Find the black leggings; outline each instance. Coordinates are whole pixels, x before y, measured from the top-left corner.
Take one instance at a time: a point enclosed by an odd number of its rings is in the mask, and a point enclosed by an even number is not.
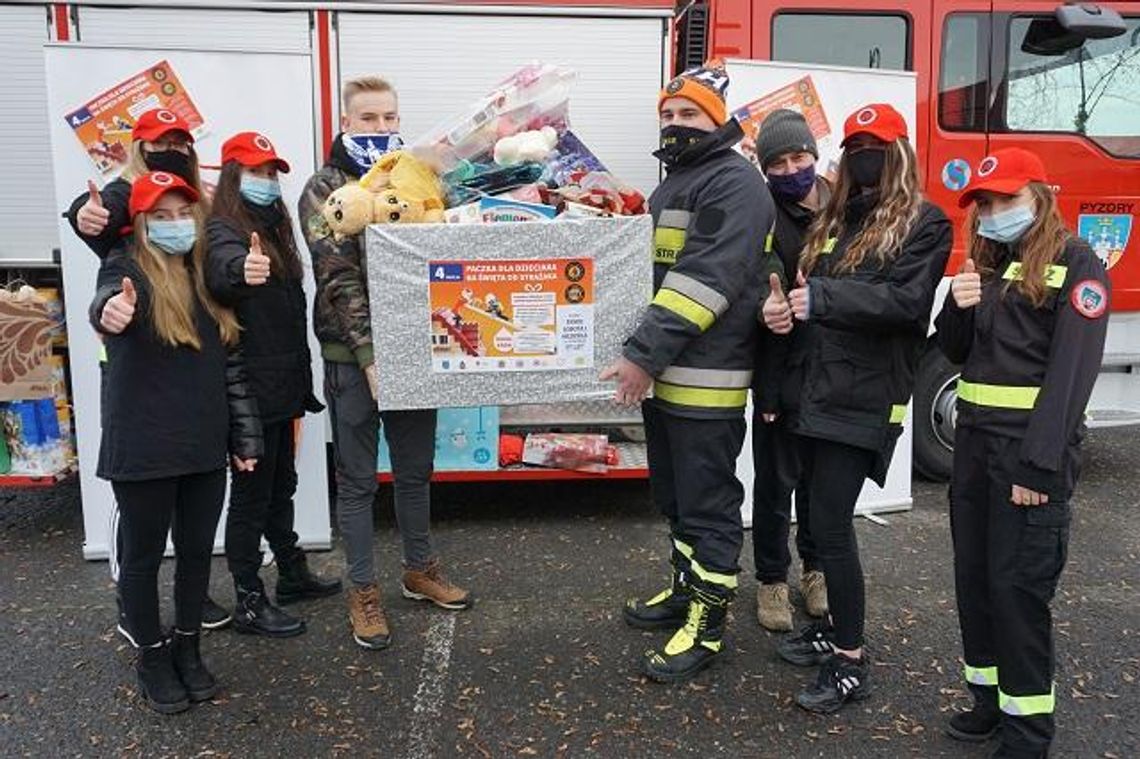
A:
[[[175,624],[178,630],[189,632],[200,629],[202,605],[207,593],[212,546],[225,492],[226,474],[224,469],[211,472],[136,482],[112,482],[120,513],[120,529],[123,544],[119,582],[123,610],[136,643],[143,648],[161,642],[157,580],[168,531],[172,534],[176,559],[174,584]]]
[[[819,561],[827,579],[828,603],[835,630],[836,645],[846,651],[863,646],[865,603],[864,580],[853,523],[854,509],[864,483],[873,465],[874,454],[868,450],[833,441],[800,437],[804,470],[802,481],[810,482],[810,523]]]

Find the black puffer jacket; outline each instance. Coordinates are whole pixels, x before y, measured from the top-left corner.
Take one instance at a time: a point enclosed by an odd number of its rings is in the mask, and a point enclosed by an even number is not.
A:
[[[244,263],[249,251],[249,237],[227,219],[213,217],[207,224],[208,255],[206,277],[209,290],[218,301],[234,309],[242,327],[242,347],[249,379],[264,423],[269,424],[303,416],[306,411],[319,412],[324,408],[314,397],[310,353],[307,341],[306,298],[300,280],[272,275],[263,286],[247,286],[244,277]],[[270,230],[259,230],[258,235],[276,245],[281,244]]]
[[[256,402],[247,384],[241,352],[227,349],[221,341],[217,325],[197,298],[194,303],[201,350],[183,346],[173,348],[160,341],[152,328],[150,289],[135,260],[123,251],[117,251],[104,260],[99,270],[96,295],[90,307],[91,324],[101,332],[100,317],[108,299],[121,292],[123,278],[129,276],[138,294],[135,317],[124,333],[104,336],[109,358],[103,374],[102,436],[97,476],[113,481],[140,481],[225,469],[229,452],[243,459],[258,458],[263,454],[262,427]]]
[[[788,363],[803,366],[799,419],[794,430],[802,435],[845,443],[876,452],[877,458],[870,478],[882,486],[913,388],[916,369],[925,345],[935,291],[943,275],[952,243],[952,227],[940,208],[925,202],[899,254],[883,268],[871,254],[852,272],[839,274],[836,269],[873,207],[873,198],[864,195],[848,205],[845,232],[832,244],[830,252],[820,256],[807,281],[810,293],[810,319],[794,327],[805,332],[804,339],[795,341],[792,351],[802,353]]]
[[[116,178],[105,186],[100,192],[103,205],[110,215],[109,222],[101,234],[93,236],[86,235],[80,232],[77,219],[79,210],[87,203],[89,195],[85,192],[74,200],[65,215],[76,235],[102,260],[124,240],[124,228],[130,224],[129,203],[131,183],[121,178]]]

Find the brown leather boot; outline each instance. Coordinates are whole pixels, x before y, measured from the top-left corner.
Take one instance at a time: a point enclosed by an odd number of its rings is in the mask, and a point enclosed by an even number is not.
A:
[[[445,609],[454,610],[463,610],[468,608],[471,600],[469,592],[451,583],[444,575],[438,559],[433,559],[423,571],[405,569],[403,576],[403,596],[409,599],[427,601]]]
[[[809,616],[816,618],[822,618],[828,614],[827,586],[824,574],[818,570],[804,572],[801,578],[801,589],[804,597],[806,610]]]
[[[360,587],[350,587],[347,596],[350,624],[355,642],[363,648],[374,650],[380,650],[388,647],[390,643],[390,634],[388,624],[383,607],[379,587],[375,583]]]

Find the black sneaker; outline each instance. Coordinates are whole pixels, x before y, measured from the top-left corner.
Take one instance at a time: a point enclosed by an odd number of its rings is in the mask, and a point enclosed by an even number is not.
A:
[[[815,684],[795,697],[797,704],[808,711],[819,714],[832,714],[850,701],[862,701],[871,695],[865,657],[857,661],[840,654],[835,654],[821,665]]]
[[[203,603],[202,610],[201,628],[209,630],[215,630],[222,629],[229,625],[232,620],[231,613],[216,603],[207,595]]]
[[[799,666],[819,666],[834,654],[834,630],[829,621],[825,619],[805,626],[797,633],[785,637],[777,646],[778,655],[789,663]]]

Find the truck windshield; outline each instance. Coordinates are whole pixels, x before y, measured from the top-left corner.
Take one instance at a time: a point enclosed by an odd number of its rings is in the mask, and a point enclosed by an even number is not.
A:
[[[1006,126],[1010,131],[1078,133],[1085,136],[1115,156],[1140,158],[1140,17],[1127,18],[1127,32],[1111,39],[1088,40],[1081,46],[1058,55],[1028,52],[1036,47],[1025,42],[1035,17],[1014,17],[1010,22],[1008,42],[1008,85],[1005,113]]]

